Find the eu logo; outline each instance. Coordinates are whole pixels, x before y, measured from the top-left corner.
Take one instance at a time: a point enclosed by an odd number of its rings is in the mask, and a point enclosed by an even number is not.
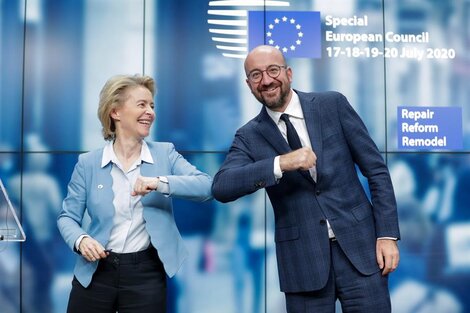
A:
[[[320,12],[310,11],[248,11],[248,28],[249,34],[248,43],[249,51],[259,45],[271,45],[282,51],[286,58],[321,58],[321,25]]]

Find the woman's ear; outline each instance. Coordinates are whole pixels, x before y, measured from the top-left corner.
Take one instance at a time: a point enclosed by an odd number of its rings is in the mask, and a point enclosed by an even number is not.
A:
[[[112,111],[110,113],[110,117],[114,120],[120,120],[120,116],[118,111],[116,109],[112,109]]]

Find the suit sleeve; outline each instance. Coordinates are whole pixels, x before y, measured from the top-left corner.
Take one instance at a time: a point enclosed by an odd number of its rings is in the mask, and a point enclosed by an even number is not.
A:
[[[376,237],[391,237],[400,238],[398,222],[397,207],[393,187],[388,169],[376,145],[370,136],[363,122],[344,96],[340,95],[337,102],[340,121],[352,155],[362,174],[366,177],[368,181],[376,227]]]
[[[251,156],[252,147],[250,147],[242,131],[238,130],[228,154],[221,168],[215,176],[212,186],[212,191],[215,199],[221,202],[228,202],[233,201],[245,195],[250,194],[262,188],[268,187],[277,183],[274,173],[274,156],[266,159],[256,160]]]

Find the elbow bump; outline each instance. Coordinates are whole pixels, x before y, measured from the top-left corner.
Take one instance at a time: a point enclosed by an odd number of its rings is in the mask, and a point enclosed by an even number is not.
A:
[[[223,194],[217,187],[212,187],[212,194],[214,199],[222,203],[226,203],[231,201],[231,199],[230,199]]]

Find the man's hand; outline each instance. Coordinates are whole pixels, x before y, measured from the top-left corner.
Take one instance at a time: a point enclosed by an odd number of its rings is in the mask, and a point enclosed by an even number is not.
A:
[[[304,170],[308,170],[316,165],[317,158],[315,154],[310,147],[304,147],[286,154],[280,156],[279,161],[280,167],[283,172],[287,171]]]
[[[386,275],[392,272],[397,268],[399,261],[399,252],[396,240],[388,239],[378,239],[376,243],[376,250],[377,262],[379,266],[382,271],[382,275]]]
[[[108,253],[104,251],[104,248],[99,242],[92,238],[88,236],[85,236],[81,241],[79,246],[79,250],[83,257],[87,260],[91,262],[93,262],[100,259],[108,257]]]

